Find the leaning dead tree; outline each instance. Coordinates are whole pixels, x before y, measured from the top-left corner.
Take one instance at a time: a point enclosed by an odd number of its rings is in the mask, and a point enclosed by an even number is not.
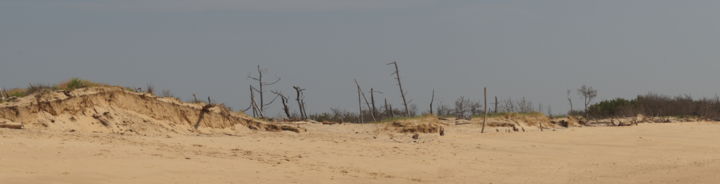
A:
[[[256,89],[251,85],[250,86],[250,91],[251,103],[250,105],[253,113],[253,117],[263,117],[262,111],[258,110],[260,109],[256,101],[255,100],[255,93]]]
[[[487,89],[485,86],[484,91],[484,104],[483,106],[484,110],[483,122],[482,126],[481,133],[484,133],[485,128],[487,119],[487,112],[488,114],[487,105]]]
[[[377,91],[373,88],[371,88],[370,91],[371,101],[372,109],[372,113],[374,117],[378,117],[376,106],[374,95],[377,94],[382,94],[382,92],[381,91]]]
[[[432,92],[431,99],[429,107],[430,107],[430,112],[428,112],[432,115],[434,114],[433,111],[433,105],[435,97],[435,91],[433,88]]]
[[[372,108],[357,80],[354,80],[355,83],[357,87],[358,92],[359,106],[359,114],[361,118],[363,113],[362,106],[362,100],[364,99],[366,105],[369,110],[373,109]],[[375,117],[374,113],[370,113],[371,117],[373,121],[377,121]],[[362,117],[361,120],[362,122]]]
[[[257,109],[259,113],[261,118],[265,117],[262,115],[265,108],[265,106],[272,104],[274,100],[266,104],[265,101],[264,96],[265,86],[268,86],[273,85],[279,82],[281,78],[277,78],[276,80],[269,82],[265,81],[263,77],[263,68],[262,70],[259,64],[257,67],[257,72],[258,72],[257,76],[252,76],[252,74],[248,76],[248,78],[256,82],[257,82],[257,87],[254,88],[257,93],[258,93],[259,97],[258,96],[259,101]]]
[[[398,64],[397,61],[393,61],[395,62],[388,63],[387,65],[394,65],[395,70],[392,74],[394,75],[399,87],[402,99],[405,110],[405,116],[409,116],[410,114],[410,113],[406,98],[406,93],[403,88],[401,81]]]
[[[288,99],[282,92],[278,91],[272,91],[272,93],[276,94],[280,99],[282,103],[283,107],[282,110],[283,110],[285,114],[289,121],[293,119],[290,113],[290,111],[288,105]]]
[[[296,100],[299,108],[299,112],[302,120],[306,120],[308,118],[307,115],[305,106],[304,95],[304,91],[307,89],[304,89],[298,86],[293,86],[293,87],[296,92]]]

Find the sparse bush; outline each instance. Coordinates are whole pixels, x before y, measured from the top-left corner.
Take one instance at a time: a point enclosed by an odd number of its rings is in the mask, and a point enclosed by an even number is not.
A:
[[[173,93],[169,90],[167,89],[165,89],[161,91],[161,96],[164,97],[174,97]]]
[[[155,89],[153,85],[149,84],[148,84],[146,89],[146,93],[149,93],[154,95],[155,93]]]

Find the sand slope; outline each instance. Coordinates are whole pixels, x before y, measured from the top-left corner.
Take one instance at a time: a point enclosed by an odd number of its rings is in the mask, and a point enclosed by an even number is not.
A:
[[[384,125],[329,125],[307,124],[307,132],[298,133],[283,132],[279,133],[256,131],[237,136],[195,136],[183,135],[160,137],[95,133],[0,129],[0,183],[496,183],[718,183],[720,168],[720,123],[679,123],[675,124],[643,124],[631,127],[603,127],[562,129],[540,132],[534,129],[524,133],[492,133],[478,136],[478,125],[446,126],[446,136],[422,134],[418,140],[411,139],[409,134],[383,132]]]
[[[298,131],[296,127],[288,127],[278,124],[272,124],[250,117],[243,113],[232,111],[222,105],[199,103],[186,103],[174,98],[161,98],[148,93],[135,92],[119,87],[108,87],[104,86],[78,89],[70,91],[43,91],[21,98],[14,102],[0,103],[0,124],[22,124],[27,129],[38,129],[59,131],[109,133],[159,136],[170,134],[210,134],[214,133],[225,134],[233,134],[250,130],[265,130],[270,131],[293,130]]]

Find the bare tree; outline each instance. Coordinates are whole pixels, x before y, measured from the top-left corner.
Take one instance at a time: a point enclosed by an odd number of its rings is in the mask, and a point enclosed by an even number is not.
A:
[[[578,89],[578,94],[580,94],[584,99],[585,110],[586,118],[589,118],[588,108],[592,101],[597,95],[597,90],[596,90],[591,87],[584,85],[582,85],[582,87]]]
[[[485,86],[484,90],[484,94],[483,92],[484,98],[484,106],[483,104],[484,110],[483,123],[482,125],[481,134],[484,133],[486,123],[487,119],[487,89]]]
[[[266,104],[265,101],[264,96],[264,92],[265,86],[269,86],[277,83],[282,79],[278,78],[271,82],[264,81],[263,75],[264,71],[263,68],[262,70],[259,64],[257,67],[257,72],[258,72],[257,76],[252,76],[252,74],[248,76],[248,78],[257,82],[258,84],[257,88],[253,88],[258,92],[259,98],[259,104],[258,111],[262,114],[266,106],[271,104],[275,101],[273,100]],[[260,115],[261,119],[264,116]]]
[[[306,120],[308,118],[305,106],[304,97],[304,91],[307,89],[304,89],[298,86],[293,86],[296,92],[296,100],[298,104],[299,110],[300,115],[302,120]]]
[[[394,117],[393,109],[392,108],[391,104],[389,104],[387,98],[384,99],[385,105],[385,116],[387,116],[391,118]]]
[[[521,113],[525,113],[532,112],[533,110],[532,102],[528,100],[524,97],[522,97],[522,99],[517,103],[518,109]]]
[[[284,94],[283,96],[282,92],[276,91],[272,91],[272,93],[273,93],[280,97],[283,106],[283,110],[289,121],[293,119],[290,113],[290,111],[288,105],[288,99]]]
[[[496,113],[497,115],[498,111],[498,103],[499,105],[498,101],[498,97],[496,95],[494,98],[495,103],[494,104],[494,113]]]
[[[432,93],[430,104],[430,113],[431,115],[435,114],[433,112],[433,105],[435,97],[435,88],[434,90],[433,88]]]
[[[364,119],[362,113],[363,115],[362,100],[362,96],[361,94],[362,92],[359,85],[357,85],[357,89],[358,105],[358,114],[360,122],[360,123],[364,123]],[[355,79],[355,83],[357,84],[357,82]]]
[[[355,83],[357,87],[359,99],[360,99],[361,96],[364,100],[368,109],[371,110],[372,108],[364,93],[357,80],[354,80]],[[372,121],[376,121],[376,117],[375,119],[374,113],[370,113],[371,117],[374,120]],[[360,105],[360,116],[362,116],[362,105]],[[362,103],[362,100],[360,100],[359,103]]]
[[[470,111],[473,116],[478,115],[479,115],[483,112],[481,112],[482,104],[481,106],[479,99],[478,101],[474,101],[470,100],[468,106],[470,109]]]
[[[507,113],[514,112],[515,112],[515,105],[511,98],[509,98],[503,101],[504,105],[503,106],[504,112],[509,112]]]
[[[394,65],[395,70],[393,73],[394,76],[395,74],[395,79],[396,79],[401,93],[402,101],[403,99],[403,104],[405,108],[405,116],[410,116],[410,112],[409,110],[407,101],[405,95],[406,97],[406,93],[403,88],[401,81],[398,64],[397,61],[395,61],[388,64],[386,65]]]
[[[455,102],[455,110],[456,118],[459,119],[466,119],[467,105],[469,102],[470,101],[463,96],[460,96]]]
[[[445,105],[441,103],[440,104],[438,108],[437,107],[437,112],[438,116],[447,116],[451,114],[452,114],[452,110],[448,107]]]
[[[193,101],[191,102],[195,103],[199,103],[200,101],[198,99],[196,94],[194,93],[192,94],[193,98]]]
[[[376,106],[374,95],[377,93],[378,94],[382,94],[382,92],[381,91],[377,91],[373,88],[371,88],[370,91],[371,98],[372,112],[373,116],[376,117],[378,116]]]
[[[262,117],[261,111],[259,111],[259,108],[255,100],[255,91],[256,91],[252,85],[250,85],[249,90],[250,88],[250,92],[251,104],[250,105],[252,109],[253,115],[253,117]]]
[[[571,95],[571,91],[569,88],[567,91],[567,97],[569,104],[570,107],[570,111],[568,112],[572,112],[574,110],[573,107],[572,99]]]

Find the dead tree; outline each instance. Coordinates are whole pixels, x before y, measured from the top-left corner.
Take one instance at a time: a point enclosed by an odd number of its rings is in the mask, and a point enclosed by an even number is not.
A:
[[[360,122],[360,123],[364,123],[363,112],[362,103],[361,90],[359,86],[360,85],[357,85],[357,89],[358,105],[358,114]]]
[[[433,88],[432,93],[430,104],[430,113],[431,115],[435,114],[433,112],[433,105],[435,97],[435,91]]]
[[[265,102],[264,95],[264,90],[265,86],[268,86],[273,85],[279,82],[281,78],[277,78],[275,81],[269,82],[264,81],[263,75],[263,71],[258,64],[257,69],[258,75],[256,76],[249,75],[248,78],[257,82],[258,84],[257,88],[255,88],[256,92],[258,92],[259,98],[259,104],[258,111],[260,112],[259,114],[263,114],[266,105],[271,105],[274,100],[269,103],[263,103]],[[262,115],[259,117],[263,118],[263,116]]]
[[[196,94],[194,93],[192,94],[193,98],[193,103],[198,103],[199,101]]]
[[[372,108],[364,93],[357,80],[354,80],[355,83],[357,87],[359,100],[360,106],[360,115],[361,117],[363,113],[362,110],[362,100],[364,100],[366,105],[366,106],[369,110],[372,109]],[[372,121],[376,121],[376,119],[374,115],[374,113],[370,113],[371,117],[374,120]]]
[[[387,98],[384,99],[385,105],[385,115],[391,117],[389,118],[393,118],[394,117],[394,113],[393,112],[392,107],[388,102]]]
[[[307,115],[305,107],[304,97],[304,93],[303,92],[307,89],[304,89],[298,86],[293,86],[296,92],[296,100],[298,104],[301,118],[302,120],[306,120],[307,119]]]
[[[589,118],[589,114],[588,109],[589,105],[591,104],[593,99],[597,96],[597,90],[596,90],[591,87],[584,85],[582,85],[582,87],[578,89],[578,93],[584,98],[585,112],[586,118]]]
[[[374,88],[371,88],[370,93],[371,97],[371,101],[372,109],[373,116],[378,117],[376,106],[374,95],[374,94],[379,93],[377,94],[382,94],[382,92],[374,90]]]
[[[498,101],[498,97],[496,95],[494,98],[495,103],[494,104],[494,113],[497,114],[498,112],[498,103],[499,105]]]
[[[466,97],[462,96],[455,101],[455,107],[456,119],[465,119],[466,117],[466,107],[469,102],[470,101],[464,98]]]
[[[514,103],[511,98],[507,98],[509,99],[504,100],[504,111],[509,113],[514,112],[515,112],[515,108]]]
[[[567,92],[567,98],[569,103],[570,109],[569,113],[570,112],[573,112],[574,108],[573,110],[573,105],[571,95],[571,90],[568,89]]]
[[[528,113],[533,111],[532,102],[528,100],[524,97],[522,97],[521,101],[519,101],[517,105],[519,109],[519,112],[524,113]]]
[[[410,114],[406,98],[406,93],[403,88],[401,81],[398,64],[397,61],[395,61],[388,64],[386,65],[394,65],[395,70],[393,73],[394,76],[395,74],[395,79],[396,79],[400,90],[403,103],[405,110],[405,116],[409,116]]]
[[[255,101],[254,92],[256,90],[254,90],[252,85],[251,84],[249,88],[250,90],[251,105],[252,113],[253,117],[257,118],[257,109]]]
[[[280,92],[278,91],[272,91],[272,93],[273,93],[280,97],[283,106],[283,110],[285,114],[289,121],[293,119],[290,113],[290,112],[289,108],[287,104],[288,104],[288,98]]]
[[[487,119],[487,88],[484,88],[484,112],[483,123],[481,131],[481,133],[484,133],[486,123]]]

